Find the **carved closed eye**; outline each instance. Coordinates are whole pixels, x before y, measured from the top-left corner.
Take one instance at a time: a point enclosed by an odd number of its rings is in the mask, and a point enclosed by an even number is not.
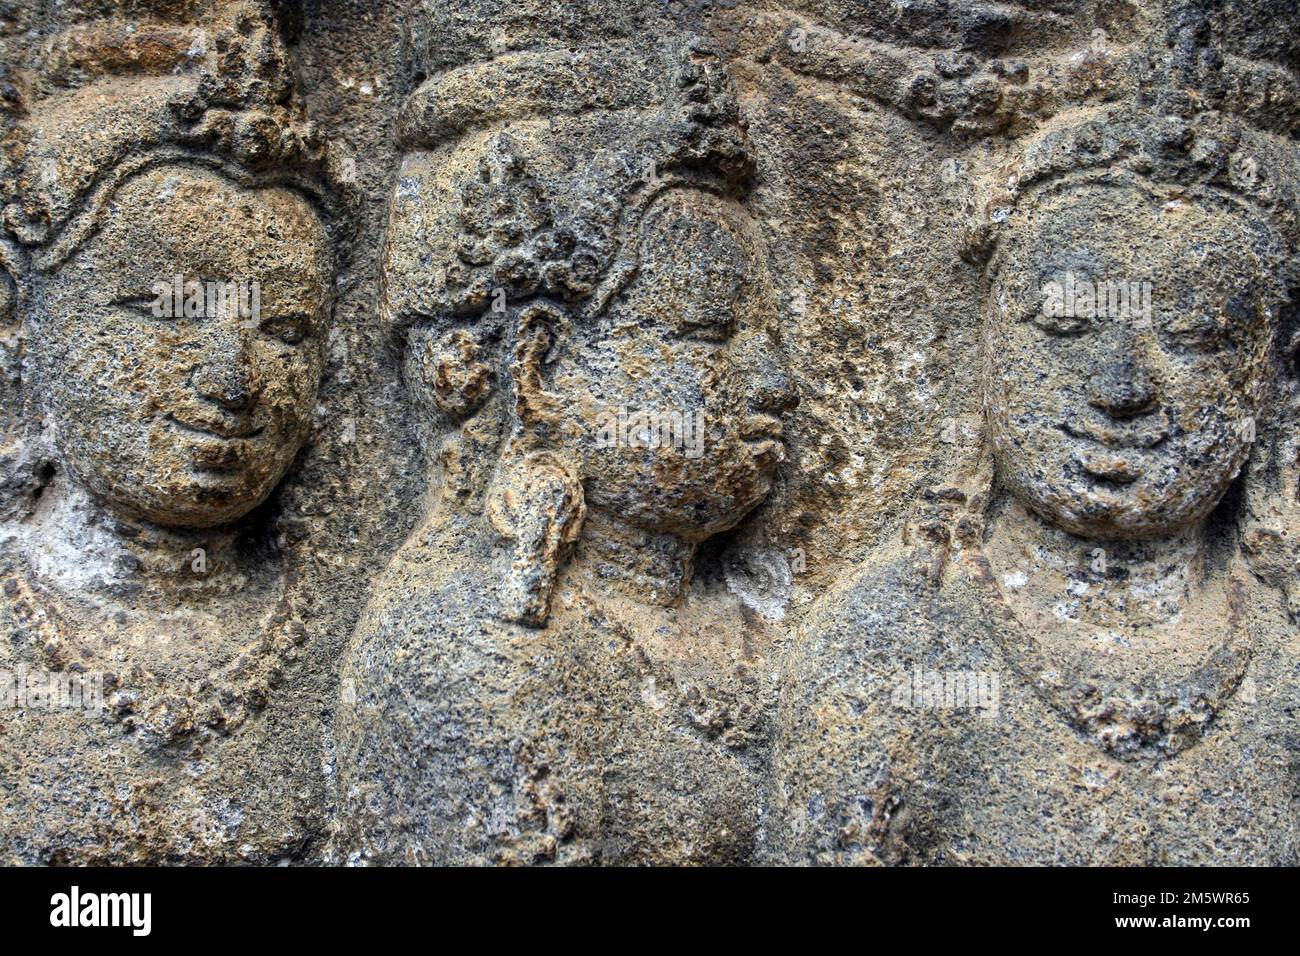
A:
[[[1225,336],[1225,326],[1221,317],[1212,311],[1200,309],[1179,313],[1165,325],[1165,337],[1177,348],[1192,350],[1210,350],[1222,346]]]
[[[711,321],[700,321],[690,318],[684,318],[681,325],[681,336],[700,341],[718,343],[727,341],[733,334],[736,322],[733,315],[728,314],[726,318],[719,316],[710,316]]]
[[[269,317],[261,322],[260,329],[264,334],[278,339],[288,345],[295,345],[300,343],[310,334],[311,328],[310,318],[303,314],[292,314],[294,315]]]
[[[148,318],[166,322],[183,317],[183,309],[180,314],[175,315],[167,302],[152,294],[144,295],[128,295],[115,300],[111,303],[113,307],[130,311]]]
[[[1015,271],[994,276],[988,306],[1000,317],[1000,321],[1013,325],[1029,322],[1050,336],[1064,336],[1076,334],[1088,328],[1088,320],[1065,314],[1059,289],[1052,287],[1049,280],[1039,280]]]
[[[700,270],[695,273],[674,277],[672,301],[676,303],[677,322],[680,335],[696,340],[710,342],[724,342],[733,335],[738,321],[738,303],[743,278],[733,270]]]
[[[1076,315],[1045,313],[1041,307],[1030,312],[1029,318],[1033,323],[1045,332],[1051,335],[1064,337],[1076,335],[1083,332],[1092,326],[1092,319]]]
[[[1029,303],[1022,318],[1030,321],[1047,334],[1061,337],[1077,335],[1091,328],[1094,323],[1094,313],[1090,303],[1081,303],[1074,294],[1072,285],[1054,275],[1040,283],[1036,295],[1029,294],[1027,288],[1011,289],[1016,301]]]

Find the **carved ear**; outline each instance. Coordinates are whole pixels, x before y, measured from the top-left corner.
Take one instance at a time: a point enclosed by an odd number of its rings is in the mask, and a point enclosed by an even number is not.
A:
[[[526,432],[540,424],[553,421],[556,417],[560,402],[559,398],[544,390],[542,368],[551,349],[568,325],[567,317],[563,310],[547,302],[536,302],[528,305],[520,312],[515,337],[514,357],[510,369],[515,391],[515,414],[519,427]]]
[[[0,234],[0,422],[9,423],[11,415],[16,414],[25,335],[19,307],[29,280],[28,261],[20,248]]]
[[[996,225],[990,222],[982,222],[966,226],[961,232],[958,247],[960,258],[970,265],[978,269],[986,268],[991,258],[997,236]]]
[[[11,322],[16,309],[16,303],[17,297],[16,286],[13,280],[4,269],[0,267],[0,327],[7,327]]]
[[[500,613],[504,619],[532,627],[544,626],[549,614],[552,591],[567,547],[578,539],[585,516],[585,502],[582,486],[573,468],[554,453],[540,450],[526,456],[514,467],[503,464],[489,497],[488,518],[495,530],[513,543],[510,567],[501,586]]]
[[[0,517],[6,520],[29,516],[37,496],[51,474],[49,459],[44,456],[43,443],[35,439],[39,432],[24,406],[22,372],[25,337],[19,308],[21,293],[27,278],[25,258],[17,246],[0,236],[0,477]]]

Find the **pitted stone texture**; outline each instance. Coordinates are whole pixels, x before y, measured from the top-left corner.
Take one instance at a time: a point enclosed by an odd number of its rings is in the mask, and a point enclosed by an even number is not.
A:
[[[0,673],[102,677],[105,709],[0,708],[0,860],[19,863],[1296,863],[1295,594],[1300,546],[1295,370],[1300,106],[1292,0],[1064,0],[1021,2],[394,0],[72,0],[0,3]],[[155,283],[175,277],[259,283],[261,316],[158,317],[150,308]],[[1066,314],[1049,290],[1081,284],[1125,294]]]

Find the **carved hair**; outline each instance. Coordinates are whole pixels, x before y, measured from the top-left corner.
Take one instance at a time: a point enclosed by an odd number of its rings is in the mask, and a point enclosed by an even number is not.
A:
[[[213,169],[246,187],[285,185],[305,193],[326,212],[327,227],[334,231],[345,228],[354,198],[348,161],[329,147],[296,98],[287,55],[267,9],[250,1],[226,5],[207,30],[195,25],[154,26],[153,31],[130,30],[127,23],[112,21],[74,27],[50,40],[41,71],[16,84],[14,117],[0,145],[0,189],[4,231],[31,250],[31,266],[43,271],[57,266],[97,229],[111,197],[127,179],[158,165],[189,163]],[[143,42],[151,55],[143,61],[162,74],[140,76],[138,62],[126,56],[135,73],[117,61]],[[107,97],[95,86],[95,80],[130,84]],[[31,101],[41,91],[61,94],[49,103]]]
[[[1292,151],[1271,137],[1210,114],[1191,121],[1174,116],[1148,116],[1124,108],[1095,115],[1089,112],[1083,119],[1065,117],[1066,125],[1055,125],[1038,135],[1019,154],[1013,164],[997,172],[977,199],[972,224],[964,236],[963,255],[970,263],[987,266],[1001,233],[1012,226],[1012,211],[1027,197],[1049,194],[1092,182],[1127,183],[1143,188],[1172,187],[1194,197],[1211,197],[1253,210],[1269,222],[1292,250],[1300,230],[1300,167]],[[1285,264],[1289,278],[1296,273],[1294,253]]]
[[[736,195],[743,192],[753,171],[753,159],[728,78],[711,49],[693,39],[669,45],[652,57],[617,47],[578,53],[513,54],[475,68],[462,68],[425,83],[404,107],[399,122],[399,139],[407,149],[432,148],[482,125],[549,114],[600,114],[615,109],[632,111],[611,150],[593,150],[592,163],[557,182],[544,182],[533,173],[520,145],[508,134],[497,134],[477,170],[456,187],[457,212],[456,261],[444,263],[445,279],[427,319],[447,325],[459,319],[486,320],[495,290],[502,290],[509,302],[547,295],[591,316],[599,313],[635,270],[623,239],[634,236],[641,212],[664,190],[688,185]],[[521,101],[519,84],[526,75],[539,94]],[[596,90],[585,80],[598,65],[606,84]]]

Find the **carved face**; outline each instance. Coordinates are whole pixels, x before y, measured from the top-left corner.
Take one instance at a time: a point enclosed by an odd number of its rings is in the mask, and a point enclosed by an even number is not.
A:
[[[536,391],[546,421],[530,425],[547,447],[571,461],[583,478],[587,505],[609,511],[642,528],[700,540],[735,524],[768,494],[776,467],[784,453],[779,415],[796,400],[776,351],[777,309],[753,227],[739,205],[696,189],[668,189],[647,208],[636,235],[623,240],[637,245],[638,270],[595,319],[571,314],[533,377],[525,374],[521,391]],[[393,320],[446,315],[451,269],[478,262],[475,250],[458,243],[457,186],[492,147],[493,137],[484,133],[445,156],[413,154],[405,158],[392,204],[384,254],[383,311]],[[508,311],[472,320],[479,345],[466,349],[462,332],[445,333],[439,359],[424,371],[442,414],[459,419],[482,400],[487,374],[475,354],[490,362],[487,328],[497,322],[516,323],[531,300],[563,305],[564,294],[536,282],[511,294]],[[494,241],[528,217],[491,208],[477,218],[475,227]],[[483,284],[483,302],[515,281],[500,256],[496,272],[460,280],[456,290]],[[566,157],[562,149],[530,149],[525,176],[567,175],[547,164]],[[548,130],[521,124],[511,130],[520,141],[548,138]],[[489,375],[495,392],[512,376],[508,356]],[[559,208],[553,218],[568,229],[571,208]],[[569,201],[562,193],[549,198],[553,206]],[[464,395],[443,394],[460,382]],[[575,197],[573,209],[588,202]]]
[[[984,362],[986,411],[1000,474],[1021,502],[1069,532],[1095,538],[1161,535],[1200,520],[1217,504],[1248,455],[1277,302],[1262,279],[1269,242],[1266,231],[1239,211],[1202,206],[1183,199],[1162,199],[1130,187],[1093,187],[1056,196],[1029,210],[999,251],[985,317]]]
[[[591,327],[575,327],[545,373],[549,389],[562,398],[560,432],[566,445],[580,456],[588,504],[618,515],[637,526],[699,540],[734,525],[769,493],[776,467],[785,455],[780,416],[796,399],[776,349],[777,313],[751,224],[738,206],[703,191],[676,189],[658,198],[641,222],[638,273]]]
[[[237,519],[264,500],[287,471],[307,435],[322,367],[322,345],[328,313],[330,272],[327,237],[315,212],[301,196],[282,189],[245,190],[217,174],[191,167],[165,167],[144,173],[122,185],[107,209],[104,226],[38,287],[34,313],[43,385],[61,456],[93,495],[125,514],[169,526],[211,526]],[[219,303],[205,295],[199,315],[157,308],[159,285],[175,281],[242,284],[244,311],[237,302]]]

